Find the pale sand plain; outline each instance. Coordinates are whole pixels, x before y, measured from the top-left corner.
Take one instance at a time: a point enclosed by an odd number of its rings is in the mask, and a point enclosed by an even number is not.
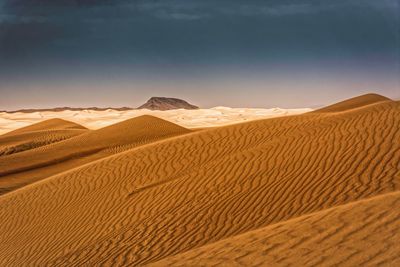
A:
[[[13,113],[0,112],[0,135],[13,130],[46,120],[55,118],[59,118],[74,122],[90,129],[98,129],[132,118],[144,115],[149,115],[167,120],[187,128],[200,128],[220,126],[260,119],[270,118],[305,113],[313,110],[308,108],[291,109],[273,108],[269,109],[253,108],[240,108],[217,107],[208,109],[188,110],[181,109],[164,111],[154,111],[145,109],[120,111],[113,109],[102,111],[88,110],[74,111],[68,110],[56,112],[51,111],[24,113],[21,112]]]
[[[98,130],[91,130],[63,120],[46,122],[29,128],[2,136],[7,139],[8,152],[0,157],[0,181],[4,191],[0,198],[0,266],[145,266],[283,266],[299,264],[303,266],[362,266],[397,266],[400,258],[399,207],[400,161],[400,103],[371,93],[317,111],[298,115],[260,120],[194,131],[151,116],[143,116]],[[12,152],[11,146],[21,144],[20,135],[43,140],[30,147]],[[37,179],[30,180],[30,173],[36,175]],[[53,139],[55,131],[62,131]],[[26,179],[22,185],[17,182]]]

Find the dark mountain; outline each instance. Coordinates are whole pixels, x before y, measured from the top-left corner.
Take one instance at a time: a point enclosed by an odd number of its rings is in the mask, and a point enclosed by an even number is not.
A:
[[[139,109],[160,110],[185,109],[198,109],[199,107],[192,105],[185,101],[180,99],[175,98],[159,97],[152,97],[144,104],[137,108]]]

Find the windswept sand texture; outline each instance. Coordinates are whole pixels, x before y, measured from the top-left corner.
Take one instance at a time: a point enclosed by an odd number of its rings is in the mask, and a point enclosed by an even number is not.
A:
[[[150,266],[269,266],[273,265],[284,266],[394,266],[400,266],[399,246],[400,242],[400,191],[336,207],[259,229],[181,254],[160,261]]]
[[[54,167],[49,157],[63,158],[73,152],[82,153],[88,149],[105,149],[115,153],[59,173],[0,196],[0,266],[127,266],[142,266],[147,264],[189,266],[236,266],[329,265],[353,266],[362,265],[395,265],[399,263],[400,247],[399,237],[400,139],[400,103],[392,101],[371,101],[371,94],[347,102],[348,107],[293,116],[262,120],[192,132],[168,122],[148,116],[140,118],[140,123],[129,121],[116,126],[82,134],[60,142],[0,158],[0,169],[5,174],[29,168],[34,171],[44,163]],[[127,144],[130,149],[119,149],[121,143]],[[145,142],[134,141],[134,135]],[[359,102],[368,104],[360,107]]]

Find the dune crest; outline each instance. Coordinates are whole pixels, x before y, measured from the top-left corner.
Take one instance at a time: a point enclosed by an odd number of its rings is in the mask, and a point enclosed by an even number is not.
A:
[[[338,103],[316,110],[315,112],[338,112],[347,111],[355,108],[359,108],[364,106],[386,101],[392,101],[392,100],[386,97],[377,94],[369,93],[371,94],[367,94],[351,98]]]
[[[256,121],[199,131],[147,144],[100,159],[29,185],[0,197],[0,217],[5,218],[0,229],[0,265],[6,266],[23,264],[61,266],[105,265],[122,266],[131,265],[142,266],[235,236],[338,206],[398,191],[400,186],[400,143],[393,140],[400,140],[400,104],[391,100],[337,113],[307,113],[301,115]],[[380,239],[375,235],[365,235],[365,245]],[[161,128],[182,131],[166,121]],[[335,232],[341,226],[333,219],[332,229],[324,233]],[[311,252],[300,260],[311,262],[315,257]],[[130,122],[117,127],[119,133],[128,128]],[[382,254],[394,263],[390,249]],[[47,147],[69,142],[76,138],[81,140],[81,135]],[[98,137],[104,136],[107,132],[120,134],[106,128]],[[294,241],[302,242],[301,233],[296,233]],[[149,130],[154,123],[146,124],[146,117],[141,119]],[[391,232],[397,239],[399,232]],[[343,214],[348,221],[349,212]],[[90,140],[83,139],[82,146]],[[342,240],[338,244],[349,244]]]
[[[54,119],[51,119],[40,122],[12,131],[3,135],[4,136],[19,134],[30,132],[39,131],[61,130],[79,129],[80,130],[88,129],[87,128],[83,126],[73,122],[62,119],[56,118],[52,118]]]

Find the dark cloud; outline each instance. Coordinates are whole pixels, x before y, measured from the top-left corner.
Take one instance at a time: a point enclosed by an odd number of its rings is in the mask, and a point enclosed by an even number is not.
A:
[[[76,64],[98,67],[104,65],[125,65],[146,66],[152,65],[189,66],[212,66],[257,64],[266,65],[278,62],[321,62],[339,58],[348,58],[356,60],[364,60],[368,58],[379,58],[379,62],[398,60],[399,0],[338,0],[334,1],[322,0],[255,0],[251,1],[227,0],[214,1],[208,0],[23,0],[5,0],[0,7],[0,65],[16,65],[15,69],[30,68],[30,64],[46,66]]]
[[[116,0],[117,1],[109,0],[7,0],[4,6],[4,7],[12,9],[12,8],[39,7],[57,7],[78,6],[78,7],[85,6],[94,6],[108,4],[114,4],[120,1]]]
[[[370,0],[340,0],[334,1],[322,0],[299,0],[295,1],[291,0],[269,0],[265,1],[255,0],[251,1],[233,0],[231,1],[225,0],[216,1],[204,0],[115,0],[6,0],[2,7],[3,13],[12,13],[10,15],[18,14],[23,15],[46,14],[50,16],[66,12],[73,12],[83,13],[87,11],[85,15],[94,16],[98,15],[97,10],[106,9],[99,13],[104,16],[108,11],[111,16],[120,14],[114,12],[119,9],[124,9],[127,13],[132,15],[141,13],[147,15],[159,16],[159,14],[171,14],[170,18],[174,18],[174,14],[179,14],[190,16],[199,15],[204,17],[230,15],[236,15],[251,16],[255,15],[276,16],[315,13],[331,9],[344,8],[363,8],[367,7],[380,8],[388,8],[392,9],[398,7],[399,0],[384,0],[380,1]],[[166,19],[169,16],[161,16]],[[185,16],[181,17],[185,20]]]
[[[222,77],[230,77],[224,81],[239,80],[246,81],[246,91],[224,92],[225,87],[218,89],[222,95],[236,98],[239,106],[245,97],[253,95],[253,103],[262,107],[265,100],[275,105],[282,95],[277,93],[274,100],[268,100],[274,88],[264,94],[260,91],[271,83],[279,86],[279,82],[287,82],[286,101],[296,94],[296,90],[303,90],[296,96],[310,99],[307,93],[315,95],[320,92],[314,88],[337,88],[333,84],[338,83],[342,92],[358,83],[362,90],[385,88],[386,92],[399,91],[399,74],[400,21],[399,0],[156,0],[0,0],[0,90],[1,94],[0,105],[14,110],[18,102],[28,92],[38,97],[46,94],[47,106],[54,106],[51,100],[64,99],[74,95],[82,96],[82,88],[92,83],[91,90],[97,90],[96,94],[86,93],[100,101],[108,100],[110,84],[115,95],[125,99],[128,91],[140,80],[149,88],[170,85],[170,92],[186,95],[200,95],[206,103],[215,92],[210,90],[186,92],[186,85],[195,86],[191,79],[206,83]],[[253,90],[247,81],[260,81],[261,87]],[[130,96],[149,96],[145,89],[139,90]],[[117,84],[126,81],[125,89],[119,89]],[[179,89],[179,80],[185,85]],[[74,105],[66,101],[63,105]],[[128,104],[114,103],[115,106]]]

